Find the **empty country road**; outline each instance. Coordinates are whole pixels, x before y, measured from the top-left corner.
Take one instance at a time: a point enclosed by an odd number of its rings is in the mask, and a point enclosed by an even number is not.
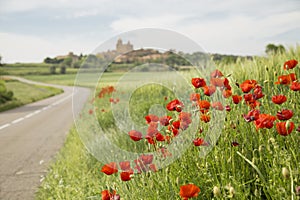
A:
[[[73,87],[37,83],[43,85],[53,86],[65,90],[62,94],[33,103],[14,109],[0,113],[0,200],[34,199],[34,194],[37,190],[41,182],[42,177],[46,175],[46,171],[51,161],[62,146],[69,130],[72,126],[74,122],[72,107],[72,103]],[[82,105],[76,105],[76,110],[74,114],[76,116],[80,111],[87,99],[90,92],[89,89],[76,87],[74,90],[74,98],[79,98]],[[24,79],[18,78],[21,81],[37,84],[36,82],[28,81]]]

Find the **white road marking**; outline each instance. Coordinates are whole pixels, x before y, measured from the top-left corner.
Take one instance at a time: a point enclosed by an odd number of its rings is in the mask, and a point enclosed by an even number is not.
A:
[[[74,94],[71,94],[55,102],[50,105],[44,107],[31,113],[30,113],[23,117],[21,117],[12,121],[12,122],[5,124],[1,126],[0,125],[0,130],[4,129],[12,125],[22,121],[25,119],[27,119],[45,110],[52,108],[54,106],[58,105],[63,102],[70,98]]]
[[[10,126],[12,124],[8,123],[6,124],[5,124],[1,126],[0,125],[0,130]]]
[[[19,118],[11,122],[11,124],[14,124],[19,122],[25,119],[26,118],[20,117],[22,118]]]

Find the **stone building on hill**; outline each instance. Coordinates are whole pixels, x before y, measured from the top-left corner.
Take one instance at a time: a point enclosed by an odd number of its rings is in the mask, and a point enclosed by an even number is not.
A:
[[[116,46],[116,52],[120,54],[121,54],[132,51],[133,50],[133,46],[130,42],[129,40],[127,43],[128,44],[123,44],[122,40],[120,39],[118,39]]]

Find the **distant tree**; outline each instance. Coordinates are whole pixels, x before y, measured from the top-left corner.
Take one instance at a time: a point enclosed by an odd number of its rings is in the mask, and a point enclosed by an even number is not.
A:
[[[285,49],[283,45],[278,45],[278,46],[274,44],[268,44],[266,47],[265,53],[266,52],[268,54],[273,54],[284,53],[285,51]]]
[[[68,67],[71,67],[73,61],[71,57],[67,57],[67,59],[66,57],[62,63],[64,63],[62,64]]]
[[[66,72],[66,66],[62,65],[60,68],[60,72],[61,74],[65,74]]]
[[[5,81],[1,80],[0,81],[0,104],[2,104],[13,99],[13,93],[12,91],[8,91],[5,85]]]
[[[0,54],[0,66],[2,66],[2,56]]]
[[[50,69],[50,74],[55,74],[56,72],[56,66],[52,66],[48,69]]]

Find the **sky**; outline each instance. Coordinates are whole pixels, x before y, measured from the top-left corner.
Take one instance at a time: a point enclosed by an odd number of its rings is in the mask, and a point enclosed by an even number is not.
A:
[[[201,46],[206,52],[213,53],[244,55],[263,55],[266,45],[270,43],[281,44],[288,48],[300,44],[300,0],[180,0],[84,0],[0,0],[0,53],[3,62],[9,63],[18,62],[42,62],[44,58],[65,55],[71,51],[77,54],[87,54],[91,52],[104,42],[124,32],[142,28],[156,28],[172,30],[186,36]]]

